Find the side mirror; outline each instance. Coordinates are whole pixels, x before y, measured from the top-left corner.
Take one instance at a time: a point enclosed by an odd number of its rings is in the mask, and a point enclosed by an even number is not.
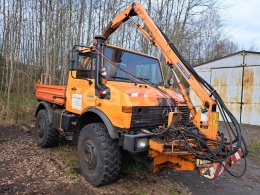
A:
[[[74,48],[72,49],[74,50],[70,51],[70,59],[69,57],[70,61],[70,70],[77,70],[79,61],[79,51]]]
[[[173,78],[172,78],[168,80],[168,85],[171,86],[175,83],[174,82]]]

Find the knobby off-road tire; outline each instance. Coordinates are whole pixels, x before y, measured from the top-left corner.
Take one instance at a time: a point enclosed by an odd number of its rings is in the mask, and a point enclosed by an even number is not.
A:
[[[78,156],[80,164],[81,171],[86,180],[90,182],[94,186],[98,186],[106,184],[118,178],[120,172],[121,162],[121,155],[118,144],[116,140],[111,139],[104,124],[100,123],[92,123],[83,127],[80,133],[78,141]]]
[[[40,147],[44,148],[51,147],[58,145],[59,141],[59,132],[51,127],[51,123],[48,116],[47,111],[46,109],[43,109],[39,111],[36,118],[37,136],[37,143]]]

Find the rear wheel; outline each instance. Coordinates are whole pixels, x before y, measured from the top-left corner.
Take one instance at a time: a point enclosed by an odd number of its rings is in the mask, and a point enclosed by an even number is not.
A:
[[[47,111],[46,109],[43,109],[39,111],[36,118],[37,136],[37,144],[41,147],[43,148],[56,146],[58,144],[59,140],[59,132],[51,127],[51,123],[48,116]]]
[[[104,124],[100,123],[92,123],[85,126],[81,131],[79,136],[78,145],[78,154],[80,165],[81,171],[86,180],[90,182],[92,185],[97,186],[105,184],[116,179],[120,172],[121,160],[121,156],[117,141],[110,138],[110,137]]]

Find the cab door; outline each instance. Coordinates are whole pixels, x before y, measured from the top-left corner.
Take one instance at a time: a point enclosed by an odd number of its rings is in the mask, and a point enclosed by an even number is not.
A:
[[[77,61],[78,63],[77,65],[70,69],[69,74],[66,95],[66,110],[67,110],[74,113],[81,114],[82,112],[90,107],[95,107],[96,103],[95,89],[94,80],[95,62],[95,58],[93,54],[90,52],[86,53],[80,53]]]

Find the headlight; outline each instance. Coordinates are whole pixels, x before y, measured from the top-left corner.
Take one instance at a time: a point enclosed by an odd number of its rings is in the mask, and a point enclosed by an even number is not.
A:
[[[146,149],[148,146],[148,139],[146,138],[140,138],[142,139],[138,139],[136,142],[136,148],[140,150]]]

